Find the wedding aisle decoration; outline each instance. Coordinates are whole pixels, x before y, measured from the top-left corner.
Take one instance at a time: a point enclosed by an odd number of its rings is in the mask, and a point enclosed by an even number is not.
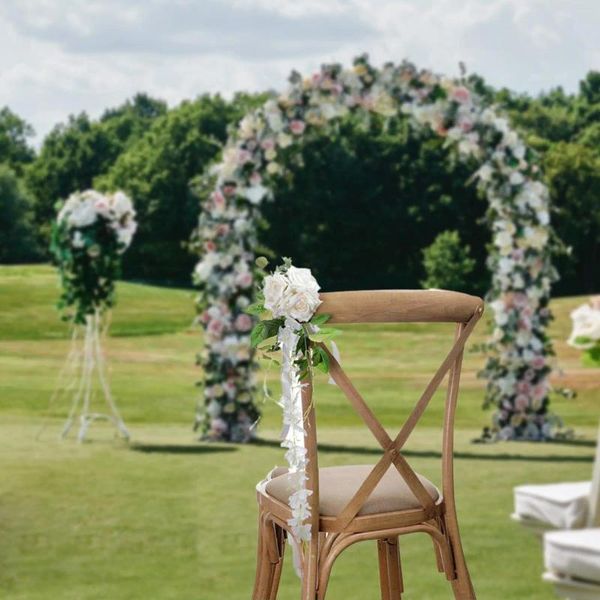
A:
[[[580,306],[571,313],[571,317],[573,324],[573,330],[568,340],[568,344],[573,347],[582,351],[582,356],[584,364],[600,367],[600,296],[594,296],[590,302]]]
[[[78,416],[80,421],[78,440],[83,442],[92,421],[102,418],[110,420],[122,437],[129,439],[129,434],[111,394],[102,344],[102,340],[107,331],[109,310],[115,303],[115,282],[120,273],[122,255],[129,246],[137,228],[136,215],[130,198],[121,191],[108,195],[92,190],[74,193],[61,205],[52,232],[51,250],[58,266],[63,290],[58,304],[63,319],[73,325],[71,347],[54,396],[71,395],[71,408],[61,436],[66,437]],[[108,415],[92,412],[96,376],[109,411]]]
[[[306,435],[301,392],[303,383],[316,368],[326,374],[329,370],[329,356],[322,345],[340,333],[339,330],[324,326],[331,317],[326,314],[314,315],[321,303],[319,296],[319,285],[309,269],[294,267],[289,259],[284,259],[284,264],[265,277],[262,292],[258,292],[256,303],[248,307],[247,312],[261,318],[251,332],[251,345],[268,355],[275,353],[281,354],[281,398],[279,402],[283,415],[282,447],[287,449],[285,456],[288,466],[288,476],[290,490],[289,503],[293,517],[288,521],[296,542],[310,541],[310,524],[305,524],[311,514],[308,499],[306,468],[308,463],[305,442]]]
[[[204,398],[199,417],[208,438],[231,441],[251,440],[258,410],[253,400],[256,361],[249,334],[252,324],[243,311],[251,303],[258,278],[254,263],[262,204],[273,200],[278,183],[293,176],[293,169],[301,167],[301,144],[319,132],[330,131],[340,118],[352,112],[367,119],[406,118],[416,130],[428,128],[443,138],[459,159],[475,166],[472,179],[488,202],[487,221],[492,238],[488,263],[493,278],[487,299],[493,310],[492,334],[485,346],[488,358],[481,375],[487,379],[486,404],[495,406],[492,431],[494,439],[520,439],[541,440],[553,437],[558,420],[549,413],[552,345],[546,331],[552,316],[549,308],[550,288],[557,275],[551,261],[555,239],[550,222],[549,197],[536,156],[500,112],[485,103],[464,79],[451,79],[426,70],[417,70],[411,63],[385,64],[380,70],[369,63],[367,56],[360,56],[349,69],[337,64],[325,65],[309,78],[293,71],[288,89],[244,117],[231,133],[219,164],[199,184],[204,198],[194,242],[200,257],[193,276],[200,289],[198,305],[205,332],[205,347],[199,358],[205,374]]]

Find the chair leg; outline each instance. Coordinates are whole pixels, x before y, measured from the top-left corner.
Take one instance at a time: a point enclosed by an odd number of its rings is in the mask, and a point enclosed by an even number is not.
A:
[[[444,527],[448,537],[454,561],[455,573],[456,577],[450,581],[454,595],[456,600],[476,600],[476,596],[465,559],[461,541],[457,518],[454,510],[448,509],[444,519]]]
[[[279,557],[278,562],[274,565],[272,579],[271,583],[269,600],[276,600],[282,571],[285,547],[286,539],[286,534],[282,527],[275,525],[275,534]]]
[[[305,553],[303,567],[302,590],[301,600],[317,600],[317,594],[319,567],[318,563],[319,555],[319,544],[318,533],[313,533],[313,538],[308,544]]]
[[[283,560],[284,532],[270,520],[269,515],[259,512],[257,563],[254,590],[251,600],[275,600],[278,588]]]
[[[398,542],[398,538],[388,538],[377,541],[379,562],[380,583],[382,600],[400,600],[403,589],[403,583]]]

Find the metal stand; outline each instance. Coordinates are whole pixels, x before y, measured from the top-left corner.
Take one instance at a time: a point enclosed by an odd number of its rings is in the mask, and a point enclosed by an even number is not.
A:
[[[74,372],[75,380],[73,398],[71,408],[61,434],[62,439],[66,438],[78,417],[80,422],[77,440],[83,442],[92,423],[97,420],[107,420],[112,422],[118,434],[128,441],[130,436],[110,391],[101,341],[102,323],[102,315],[97,311],[92,315],[86,317],[85,334],[82,342],[78,342],[76,333],[73,338],[73,345],[68,360],[69,366]],[[108,408],[108,414],[90,411],[94,393],[94,378],[97,374],[100,385],[100,389]]]

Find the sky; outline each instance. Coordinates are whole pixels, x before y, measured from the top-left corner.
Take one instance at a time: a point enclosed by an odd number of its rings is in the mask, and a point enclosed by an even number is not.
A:
[[[219,92],[227,97],[237,90],[283,89],[291,69],[310,74],[324,62],[350,63],[354,56],[367,52],[375,64],[407,58],[418,66],[449,75],[458,75],[461,60],[470,72],[478,72],[491,84],[534,94],[560,85],[568,91],[576,91],[580,79],[591,69],[600,69],[600,0],[0,0],[0,107],[7,105],[34,126],[37,144],[57,122],[64,122],[70,114],[84,111],[95,117],[141,90],[174,104],[205,92]]]

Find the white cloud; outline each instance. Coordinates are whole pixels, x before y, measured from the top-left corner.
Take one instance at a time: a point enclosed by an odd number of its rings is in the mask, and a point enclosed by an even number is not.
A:
[[[40,136],[69,114],[85,110],[94,115],[141,90],[175,103],[207,91],[230,94],[239,89],[254,90],[282,87],[291,68],[310,72],[323,62],[346,61],[367,50],[375,62],[408,58],[420,66],[456,75],[459,60],[494,84],[532,93],[559,85],[573,91],[588,69],[597,68],[600,55],[600,3],[594,0],[565,3],[561,0],[330,0],[105,0],[18,0],[0,0],[0,106],[6,104],[33,123]]]

